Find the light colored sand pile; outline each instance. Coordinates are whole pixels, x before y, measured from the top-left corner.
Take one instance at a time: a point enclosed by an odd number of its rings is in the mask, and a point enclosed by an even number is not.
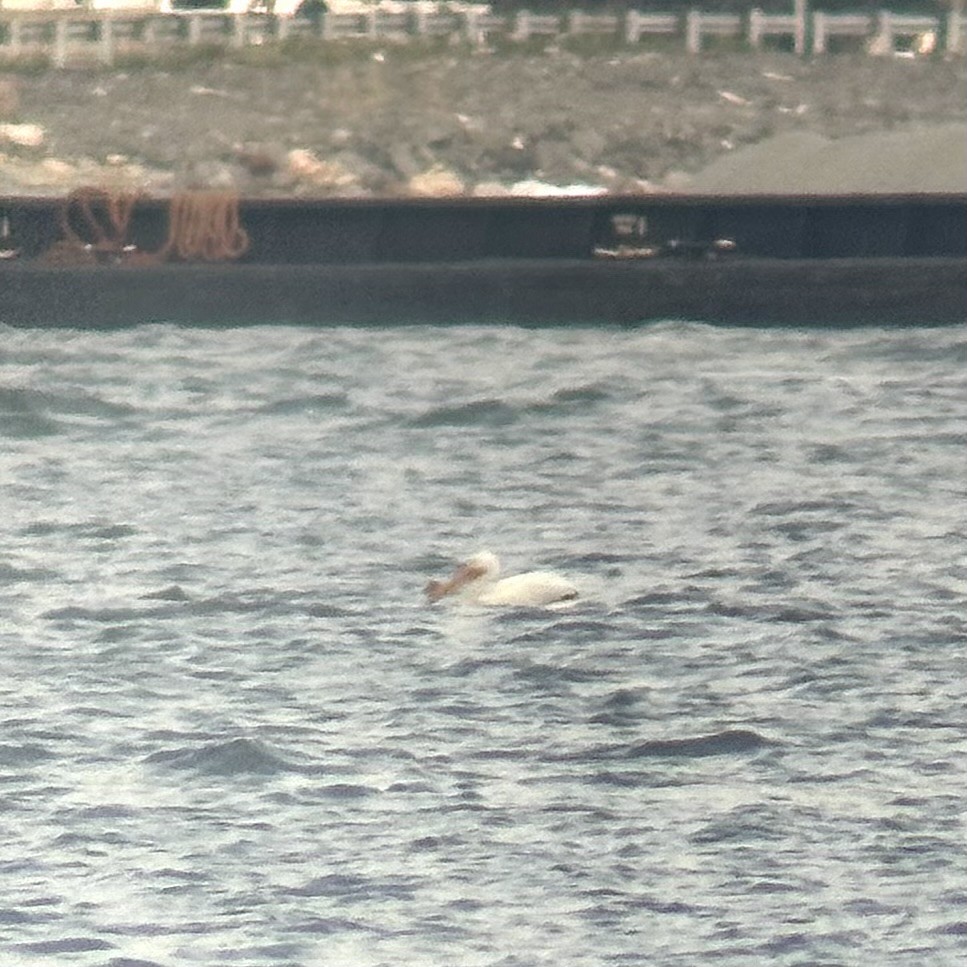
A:
[[[694,191],[816,194],[820,193],[967,192],[967,123],[948,123],[934,126],[921,125],[840,138],[832,140],[812,131],[791,131],[720,157],[694,176],[689,186]]]

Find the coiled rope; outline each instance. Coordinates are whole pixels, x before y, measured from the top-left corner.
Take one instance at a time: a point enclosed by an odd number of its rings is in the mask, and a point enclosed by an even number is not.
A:
[[[250,239],[240,222],[238,195],[222,192],[192,192],[173,196],[170,203],[168,240],[159,255],[186,260],[225,261],[238,259],[249,249]]]
[[[97,188],[79,188],[69,193],[60,212],[60,226],[63,237],[39,257],[48,264],[83,265],[108,261],[129,264],[153,264],[169,259],[212,262],[235,260],[249,249],[250,240],[240,221],[238,194],[222,192],[190,192],[174,195],[169,204],[167,240],[157,252],[142,251],[130,242],[129,233],[132,213],[136,204],[146,197],[140,192],[114,191]]]
[[[68,195],[60,211],[59,222],[63,237],[49,248],[41,257],[42,261],[52,264],[73,265],[91,264],[111,258],[120,259],[125,252],[131,215],[135,205],[142,196],[140,192],[111,191],[103,189],[87,187],[73,190]]]
[[[132,212],[136,202],[142,197],[141,192],[116,191],[94,188],[79,188],[70,193],[61,211],[61,226],[65,239],[79,245],[91,244],[95,249],[107,252],[120,252],[126,241]],[[88,237],[84,238],[75,228],[72,216],[76,216]]]

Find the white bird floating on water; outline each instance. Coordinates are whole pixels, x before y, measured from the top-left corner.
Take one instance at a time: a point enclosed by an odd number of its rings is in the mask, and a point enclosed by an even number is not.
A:
[[[427,584],[425,592],[432,603],[454,594],[464,603],[488,606],[501,606],[542,607],[572,601],[579,596],[575,586],[558,574],[546,571],[532,571],[498,580],[500,565],[497,556],[485,551],[477,554],[458,567],[450,578],[444,581],[432,580]]]

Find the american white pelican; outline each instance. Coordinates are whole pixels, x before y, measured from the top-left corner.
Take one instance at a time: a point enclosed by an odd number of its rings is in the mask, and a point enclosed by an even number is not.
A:
[[[507,606],[540,607],[573,600],[578,597],[578,591],[569,581],[550,571],[533,571],[497,580],[501,565],[495,554],[486,551],[477,554],[459,566],[450,578],[444,581],[430,580],[424,591],[431,602],[456,594],[462,602],[488,606]]]

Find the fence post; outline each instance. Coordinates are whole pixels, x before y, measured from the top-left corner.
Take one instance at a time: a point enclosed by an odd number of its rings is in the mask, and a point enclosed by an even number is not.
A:
[[[410,21],[413,33],[418,37],[423,38],[427,32],[427,9],[421,4],[417,4],[412,11]]]
[[[803,56],[807,49],[807,42],[809,25],[808,6],[808,0],[794,0],[794,14],[795,18],[794,37],[794,50],[797,55]]]
[[[747,36],[749,45],[756,50],[762,46],[763,25],[763,12],[758,8],[753,8],[749,11]]]
[[[530,35],[530,23],[531,13],[526,10],[522,10],[517,13],[514,23],[514,30],[512,36],[513,39],[519,41],[527,40]]]
[[[483,32],[479,26],[479,11],[471,9],[467,9],[463,15],[463,27],[466,40],[474,47],[479,47],[483,45],[485,37]]]
[[[189,16],[188,25],[188,37],[189,45],[194,46],[200,44],[202,31],[202,20],[199,14],[193,14]]]
[[[701,13],[694,10],[688,10],[686,17],[686,51],[691,54],[695,54],[700,53],[702,45],[702,34]]]
[[[9,22],[9,43],[11,55],[16,58],[20,53],[21,45],[21,19],[17,17]]]
[[[108,16],[101,19],[100,24],[99,62],[107,66],[113,66],[115,49],[114,38],[114,20]]]
[[[958,54],[963,52],[963,3],[953,4],[947,15],[946,50],[947,54]]]
[[[288,39],[291,18],[273,14],[275,30],[275,36],[278,42],[283,43]]]
[[[55,20],[55,24],[54,47],[52,60],[55,68],[61,69],[65,67],[67,62],[68,28],[68,19],[62,16]]]
[[[156,21],[153,17],[149,17],[142,25],[140,37],[142,44],[146,47],[149,52],[153,52],[156,45],[157,26]]]
[[[820,10],[813,13],[813,54],[822,54],[826,53],[826,42],[827,38],[826,21],[826,14]]]
[[[628,10],[625,17],[624,30],[625,42],[630,45],[639,43],[641,34],[640,15],[637,10]]]
[[[891,12],[884,10],[880,10],[877,15],[874,39],[874,41],[879,41],[879,45],[883,48],[882,54],[892,54],[895,50],[895,40],[892,16]]]
[[[247,17],[246,13],[237,13],[233,16],[232,27],[232,36],[231,43],[234,48],[241,48],[245,46],[246,37]]]

